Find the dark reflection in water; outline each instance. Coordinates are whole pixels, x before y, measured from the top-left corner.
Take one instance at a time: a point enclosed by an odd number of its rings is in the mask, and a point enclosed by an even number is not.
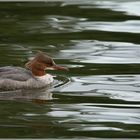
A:
[[[55,81],[52,87],[39,90],[3,92],[0,93],[0,138],[88,138],[140,138],[140,103],[140,52],[140,1],[118,0],[104,0],[100,1],[92,0],[51,0],[44,2],[13,2],[0,3],[0,66],[12,65],[24,67],[24,65],[30,57],[33,57],[37,50],[46,52],[53,57],[57,63],[69,67],[70,72],[47,71],[55,76]]]

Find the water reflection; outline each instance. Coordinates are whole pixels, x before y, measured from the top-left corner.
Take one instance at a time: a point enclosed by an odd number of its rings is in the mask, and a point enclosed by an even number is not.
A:
[[[51,100],[53,99],[52,95],[54,94],[51,93],[49,88],[45,88],[47,89],[35,90],[24,90],[8,91],[1,91],[0,94],[0,100],[27,100],[25,101],[30,100],[28,101],[35,100],[45,100],[43,101],[47,100]]]
[[[42,34],[51,33],[66,33],[73,32],[90,31],[94,30],[103,31],[120,32],[121,32],[140,33],[140,29],[139,27],[140,23],[139,20],[132,20],[117,22],[106,22],[100,21],[102,22],[96,21],[88,21],[88,19],[84,18],[76,18],[68,16],[55,16],[51,15],[53,16],[48,16],[44,18],[45,19],[39,21],[25,22],[20,23],[20,27],[22,23],[22,25],[25,29],[26,32],[30,34],[34,34],[38,33]]]
[[[127,126],[129,127],[132,123],[134,126],[140,124],[139,121],[139,112],[137,108],[140,107],[139,105],[135,105],[133,108],[132,105],[130,110],[129,106],[121,104],[104,104],[82,103],[80,104],[68,104],[70,105],[64,104],[57,104],[53,105],[52,110],[45,115],[50,116],[58,120],[59,126],[63,127],[67,127],[68,130],[74,132],[79,131],[92,133],[99,131],[109,131],[107,132],[113,131],[114,133],[119,132],[123,133],[124,134],[129,132],[133,135],[138,134],[138,130],[139,131],[136,127],[126,128]],[[102,136],[108,136],[103,134],[102,134]]]
[[[120,122],[128,124],[130,123],[137,124],[137,122],[139,119],[139,114],[138,110],[134,108],[130,109],[124,108],[112,108],[111,106],[105,107],[103,106],[105,105],[100,106],[92,104],[79,104],[69,105],[57,104],[53,106],[52,111],[47,113],[48,116],[58,117],[62,117],[64,118],[60,121],[58,122],[62,123],[75,122],[75,123],[87,121],[85,122]],[[75,109],[75,111],[71,111],[73,110],[74,107]],[[84,126],[83,127],[84,129]]]
[[[4,92],[0,93],[0,137],[41,138],[87,138],[91,137],[108,138],[140,138],[139,132],[140,120],[139,106],[140,96],[140,77],[139,73],[140,53],[140,43],[139,39],[140,27],[139,29],[140,22],[139,1],[119,0],[103,0],[99,1],[93,0],[49,0],[45,2],[32,3],[0,3],[0,33],[0,66],[9,65],[23,66],[28,58],[33,56],[34,51],[39,50],[46,52],[55,58],[57,62],[70,68],[69,73],[57,72],[49,72],[53,75],[57,75],[53,87],[46,90],[24,91]],[[40,101],[48,101],[40,104]]]
[[[140,61],[140,45],[135,44],[131,43],[117,42],[110,42],[98,41],[88,40],[76,41],[74,40],[69,44],[70,48],[68,49],[62,50],[60,51],[60,55],[66,57],[70,59],[74,59],[72,61],[76,62],[91,63],[106,63],[121,64],[139,63]]]
[[[70,96],[74,96],[74,97],[78,96],[87,97],[106,97],[111,99],[115,99],[119,100],[128,101],[138,102],[140,99],[140,92],[139,94],[140,89],[140,85],[139,83],[140,79],[140,75],[101,75],[99,76],[91,76],[77,77],[73,77],[72,80],[73,81],[62,89],[61,92],[64,92],[65,95]]]
[[[96,1],[95,4],[101,8],[108,8],[106,9],[110,8],[112,10],[118,11],[122,11],[130,15],[135,15],[140,16],[140,12],[139,5],[140,7],[140,2],[136,0],[132,1],[126,1],[122,0],[118,1],[108,1],[106,0],[102,2]]]
[[[79,22],[76,26],[79,28],[77,29],[86,30],[97,30],[104,31],[119,32],[123,32],[136,33],[140,33],[140,27],[139,29],[140,22],[138,19],[137,21],[131,20],[132,21],[128,20],[130,21],[116,22],[94,22],[96,21],[92,22],[94,21],[88,22]]]

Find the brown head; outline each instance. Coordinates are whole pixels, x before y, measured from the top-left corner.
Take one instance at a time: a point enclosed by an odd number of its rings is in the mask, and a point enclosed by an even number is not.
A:
[[[68,68],[63,67],[56,65],[52,58],[46,54],[40,51],[39,51],[35,57],[31,60],[25,64],[25,67],[32,71],[32,74],[36,76],[42,76],[46,74],[45,70],[49,69],[52,70],[68,70]]]

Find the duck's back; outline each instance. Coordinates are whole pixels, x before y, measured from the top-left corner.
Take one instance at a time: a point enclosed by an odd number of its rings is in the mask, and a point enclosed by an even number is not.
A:
[[[3,79],[8,79],[20,81],[25,81],[32,77],[32,75],[30,71],[24,68],[18,67],[8,66],[4,66],[6,67],[0,67],[0,80]]]
[[[0,67],[0,89],[3,90],[10,90],[24,88],[26,83],[27,83],[28,80],[33,78],[33,77],[30,71],[23,68],[19,67],[5,66],[7,67]]]

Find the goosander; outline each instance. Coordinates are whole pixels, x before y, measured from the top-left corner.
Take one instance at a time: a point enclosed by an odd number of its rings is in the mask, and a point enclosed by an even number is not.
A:
[[[45,72],[45,70],[49,69],[52,70],[68,70],[68,68],[63,67],[56,65],[53,59],[45,53],[40,51],[41,52],[38,52],[34,58],[25,64],[25,68],[19,67],[10,66],[0,67],[0,90],[4,91],[7,90],[27,89],[35,89],[42,88],[47,86],[53,82],[53,76]]]

